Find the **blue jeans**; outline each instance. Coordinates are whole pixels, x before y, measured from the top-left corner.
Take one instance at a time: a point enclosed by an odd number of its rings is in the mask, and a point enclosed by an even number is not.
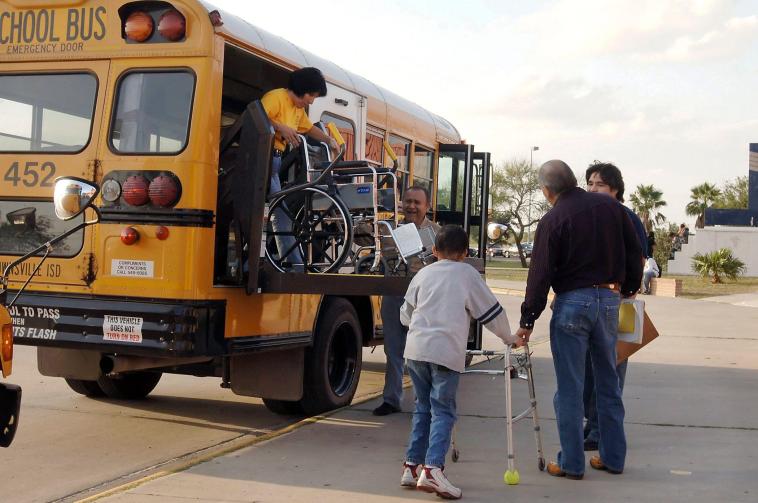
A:
[[[403,374],[404,360],[403,356],[407,337],[408,328],[402,325],[400,321],[400,309],[404,301],[404,297],[398,296],[382,296],[381,312],[383,327],[384,343],[383,347],[386,359],[385,382],[383,394],[383,401],[399,409],[403,392]]]
[[[567,474],[578,475],[584,474],[585,462],[583,447],[583,395],[586,357],[589,353],[596,381],[596,394],[600,440],[599,444],[600,456],[604,464],[613,470],[623,471],[626,452],[626,444],[623,426],[624,410],[616,367],[616,349],[620,295],[606,288],[583,288],[556,295],[553,313],[550,324],[550,341],[557,381],[557,389],[554,399],[554,404],[561,448],[558,458],[559,465]]]
[[[452,430],[456,420],[456,397],[460,374],[441,365],[408,359],[407,364],[414,388],[416,399],[408,448],[406,454],[406,461],[411,464],[423,464],[427,466],[443,467],[451,439]]]
[[[586,360],[584,392],[584,415],[587,421],[584,428],[585,439],[598,442],[600,437],[599,434],[598,419],[596,397],[595,383],[591,360],[588,353]],[[618,376],[620,390],[623,396],[628,360],[623,360],[616,368]]]
[[[275,235],[275,239],[280,257],[280,261],[285,261],[291,264],[303,264],[303,258],[296,240],[293,235]],[[274,233],[292,233],[292,220],[281,205],[272,212],[270,220]],[[272,160],[272,173],[270,183],[269,193],[273,194],[282,190],[279,175],[282,159],[280,156],[274,156]]]
[[[657,274],[652,270],[650,271],[643,272],[643,291],[646,293],[650,293],[650,282],[652,278],[657,276]]]

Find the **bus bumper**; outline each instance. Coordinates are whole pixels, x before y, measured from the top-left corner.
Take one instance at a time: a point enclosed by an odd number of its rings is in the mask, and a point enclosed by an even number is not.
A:
[[[4,383],[0,383],[0,447],[8,447],[12,442],[18,426],[22,391],[20,386]]]
[[[93,350],[103,353],[112,353],[158,357],[213,356],[225,354],[227,349],[224,337],[224,315],[225,305],[224,301],[130,300],[119,298],[47,294],[24,292],[10,311],[14,324],[14,339],[16,344],[46,347]],[[15,292],[9,292],[11,299]]]

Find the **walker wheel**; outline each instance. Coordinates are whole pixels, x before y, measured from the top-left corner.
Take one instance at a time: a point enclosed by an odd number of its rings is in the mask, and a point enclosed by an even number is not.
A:
[[[544,471],[546,467],[545,459],[543,458],[539,458],[538,461],[538,468],[540,471]]]
[[[454,463],[459,461],[459,453],[458,449],[453,449],[451,458]]]
[[[518,470],[507,470],[504,474],[504,482],[509,485],[516,485],[519,483],[520,479]]]

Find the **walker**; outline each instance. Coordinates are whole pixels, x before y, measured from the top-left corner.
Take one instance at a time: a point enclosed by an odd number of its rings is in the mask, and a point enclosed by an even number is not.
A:
[[[513,350],[509,344],[506,349],[497,351],[489,350],[468,350],[466,355],[492,357],[497,357],[504,360],[504,370],[486,370],[468,369],[463,372],[467,374],[500,375],[504,376],[505,386],[507,434],[508,468],[504,475],[504,482],[509,485],[517,485],[520,479],[518,471],[515,467],[515,458],[512,437],[512,427],[514,423],[530,415],[533,422],[537,452],[538,469],[543,472],[546,465],[543,451],[541,433],[538,419],[537,406],[530,353],[528,344],[524,344],[523,350]],[[512,416],[511,379],[515,378],[527,381],[530,404],[528,408],[516,416]],[[452,461],[457,462],[460,456],[460,452],[456,444],[456,432],[454,428],[452,438]]]

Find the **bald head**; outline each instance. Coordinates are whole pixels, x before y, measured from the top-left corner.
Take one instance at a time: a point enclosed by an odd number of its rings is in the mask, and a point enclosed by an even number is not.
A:
[[[552,160],[543,164],[539,170],[538,177],[540,185],[549,191],[553,195],[557,197],[560,194],[577,186],[577,181],[573,172],[567,164],[560,160]]]

